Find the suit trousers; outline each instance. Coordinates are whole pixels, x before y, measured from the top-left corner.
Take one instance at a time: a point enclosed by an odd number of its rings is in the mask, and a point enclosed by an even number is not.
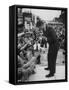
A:
[[[51,44],[49,45],[48,54],[48,67],[50,71],[50,73],[54,74],[56,69],[56,63],[57,55],[59,47],[57,43],[53,44]]]

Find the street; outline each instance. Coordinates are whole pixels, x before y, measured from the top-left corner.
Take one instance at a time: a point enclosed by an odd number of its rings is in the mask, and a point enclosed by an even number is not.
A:
[[[47,51],[44,55],[43,53],[43,57],[41,57],[42,61],[41,59],[41,64],[37,65],[36,66],[35,70],[35,74],[32,74],[29,78],[28,80],[31,81],[35,81],[48,80],[56,80],[65,79],[65,64],[63,62],[65,59],[63,54],[61,53],[64,51],[60,50],[59,51],[57,57],[56,69],[56,73],[55,73],[54,77],[48,78],[45,77],[45,75],[49,74],[49,71],[43,69],[47,67],[47,62],[46,57],[47,59],[47,53],[46,55]],[[45,59],[42,59],[43,58]]]

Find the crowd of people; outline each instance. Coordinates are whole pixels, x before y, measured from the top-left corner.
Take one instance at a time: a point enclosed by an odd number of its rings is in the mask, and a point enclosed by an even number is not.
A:
[[[46,29],[45,25],[43,24],[45,23],[40,24],[39,26],[38,22],[36,26],[31,32],[30,30],[26,32],[25,29],[22,33],[18,33],[18,48],[17,46],[18,50],[18,81],[22,82],[27,81],[29,77],[31,74],[35,74],[35,72],[36,64],[40,64],[41,63],[40,60],[42,50],[41,47],[43,47],[47,48],[47,43],[49,43],[48,58],[48,68],[45,68],[45,70],[50,70],[50,74],[46,76],[48,77],[53,76],[55,72],[56,61],[57,53],[59,48],[62,48],[64,49],[65,35],[65,30],[64,26],[60,27],[57,27],[57,26],[53,28],[52,26],[53,29],[54,31],[55,29],[57,37],[57,40],[55,35],[54,32],[53,30],[53,32],[52,34],[52,31],[52,29],[50,33],[49,31],[48,33],[49,30],[47,30],[47,33],[45,30],[44,32],[44,28]],[[50,60],[52,57],[53,61]],[[59,46],[58,48],[58,44],[59,43]],[[47,29],[51,29],[52,28],[50,28]],[[57,44],[57,41],[59,42]],[[47,26],[49,27],[49,25]],[[53,56],[54,54],[54,58]]]
[[[38,41],[34,38],[36,37],[34,31],[32,32],[34,33],[28,32],[30,33],[26,32],[21,35],[18,35],[18,80],[22,81],[26,81],[28,79],[29,75],[33,74],[34,72],[35,74],[34,68],[35,70],[35,64],[39,64],[40,62],[39,63],[40,55],[38,52],[38,47],[37,49],[36,44],[38,44]]]

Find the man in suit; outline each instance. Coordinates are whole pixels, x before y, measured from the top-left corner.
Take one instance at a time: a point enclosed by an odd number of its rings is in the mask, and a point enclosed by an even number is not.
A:
[[[46,74],[46,77],[50,77],[54,76],[56,69],[56,63],[57,55],[59,47],[59,44],[57,38],[56,33],[54,29],[48,25],[44,26],[44,24],[40,24],[40,28],[43,29],[43,36],[47,38],[47,41],[49,45],[48,54],[48,67],[44,69],[46,70],[50,70],[50,72],[47,76]]]

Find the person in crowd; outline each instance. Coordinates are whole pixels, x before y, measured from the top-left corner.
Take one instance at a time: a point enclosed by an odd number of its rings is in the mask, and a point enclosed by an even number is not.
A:
[[[28,79],[29,75],[33,74],[35,66],[35,62],[31,60],[30,61],[22,59],[19,55],[18,57],[18,79],[20,77],[22,81],[24,81]]]

